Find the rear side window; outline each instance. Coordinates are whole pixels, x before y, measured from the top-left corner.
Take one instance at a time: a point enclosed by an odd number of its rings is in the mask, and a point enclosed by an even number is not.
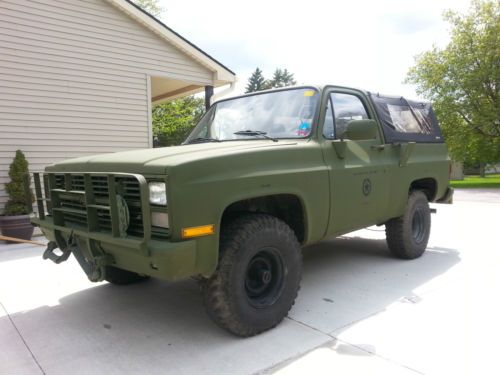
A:
[[[431,134],[432,129],[426,118],[426,111],[428,114],[428,111],[416,109],[412,109],[409,105],[389,105],[388,103],[387,107],[394,127],[397,132],[410,133]]]
[[[442,143],[443,141],[440,129],[437,120],[430,104],[425,102],[419,102],[408,100],[402,97],[397,98],[393,97],[386,97],[379,95],[370,94],[381,122],[386,142],[405,142]]]

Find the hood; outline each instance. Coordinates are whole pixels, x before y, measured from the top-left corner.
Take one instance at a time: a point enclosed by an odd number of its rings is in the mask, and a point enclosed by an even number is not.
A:
[[[56,163],[46,168],[47,172],[116,172],[150,174],[166,174],[169,167],[174,167],[185,163],[217,157],[236,154],[247,150],[263,148],[275,148],[292,145],[298,143],[294,141],[282,140],[275,142],[268,140],[248,140],[246,141],[232,141],[196,144],[149,149],[136,150],[96,155],[71,159]]]

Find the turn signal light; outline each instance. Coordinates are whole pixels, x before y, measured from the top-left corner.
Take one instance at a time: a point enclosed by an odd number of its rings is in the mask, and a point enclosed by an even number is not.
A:
[[[202,236],[211,235],[215,233],[215,225],[211,224],[212,225],[206,225],[194,227],[183,228],[182,231],[182,238],[189,238]]]

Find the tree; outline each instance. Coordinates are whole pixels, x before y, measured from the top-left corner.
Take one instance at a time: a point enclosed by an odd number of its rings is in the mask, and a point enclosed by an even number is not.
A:
[[[160,146],[167,146],[178,145],[184,141],[187,136],[205,112],[204,98],[197,98],[193,96],[189,96],[154,106],[152,112],[153,133],[158,139]]]
[[[432,101],[437,115],[441,123],[444,135],[453,158],[468,163],[482,163],[495,162],[500,161],[500,2],[474,0],[468,14],[461,14],[451,11],[446,12],[444,17],[451,25],[451,40],[446,48],[440,49],[434,46],[431,50],[417,56],[415,65],[408,72],[406,82],[415,84],[418,93]]]
[[[257,67],[255,71],[254,71],[249,79],[247,84],[245,93],[260,91],[265,89],[265,79],[263,75],[262,74],[262,70],[261,70]]]
[[[282,69],[277,68],[274,73],[272,78],[268,83],[269,88],[277,88],[295,85],[296,83],[295,79],[293,74],[289,72],[286,68],[282,70]]]
[[[259,91],[273,88],[277,88],[295,85],[296,83],[295,79],[293,74],[286,69],[276,69],[271,80],[266,80],[263,75],[261,70],[257,67],[249,79],[245,92],[247,93]]]
[[[160,18],[165,9],[159,5],[158,0],[133,0],[134,3],[149,13],[157,18]]]
[[[33,195],[30,189],[30,179],[28,162],[21,150],[17,150],[14,159],[10,165],[9,172],[10,182],[5,184],[5,190],[10,197],[5,206],[5,215],[11,216],[28,214],[30,211],[28,206],[33,200]]]

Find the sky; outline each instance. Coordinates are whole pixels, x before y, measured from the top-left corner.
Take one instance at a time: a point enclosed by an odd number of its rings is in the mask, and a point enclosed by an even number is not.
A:
[[[294,74],[298,84],[334,84],[365,89],[374,92],[418,98],[414,87],[403,82],[409,68],[414,64],[414,56],[436,46],[445,47],[449,40],[449,26],[442,18],[443,11],[449,9],[464,12],[470,7],[470,0],[341,0],[264,1],[212,0],[208,1],[178,0],[160,0],[160,4],[165,10],[161,18],[170,27],[236,73],[239,80],[232,94],[243,93],[250,74],[258,67],[263,70],[265,78],[270,78],[276,68],[286,68]]]

